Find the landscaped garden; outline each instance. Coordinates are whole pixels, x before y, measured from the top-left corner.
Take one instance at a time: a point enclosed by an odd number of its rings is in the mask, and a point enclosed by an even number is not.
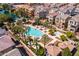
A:
[[[36,18],[35,22],[32,24],[33,23],[29,23],[29,19],[33,18],[34,17],[33,13],[34,14],[32,10],[31,16],[28,12],[28,10],[23,9],[25,8],[20,8],[16,10],[15,9],[11,9],[11,5],[5,4],[1,5],[0,4],[1,9],[3,12],[4,13],[0,13],[0,27],[5,27],[5,25],[8,29],[9,30],[14,34],[12,34],[15,38],[15,39],[19,41],[20,40],[22,40],[25,45],[33,51],[36,55],[40,56],[44,56],[45,54],[45,48],[44,48],[46,44],[47,44],[54,39],[49,38],[48,35],[45,35],[42,33],[43,32],[35,28],[30,27],[29,26],[30,30],[29,32],[25,32],[29,29],[23,26],[25,25],[23,24],[27,25],[28,23],[34,25],[32,26],[37,25],[39,26],[40,25],[45,27],[49,29],[48,34],[52,36],[56,36],[55,33],[56,32],[57,32],[56,28],[53,28],[49,21],[48,22],[48,18],[45,22],[39,21],[42,19],[40,18]],[[59,38],[62,42],[66,41],[71,40],[77,43],[79,43],[79,40],[78,40],[73,32],[72,32],[69,31],[65,33],[59,36],[61,37]],[[62,56],[71,56],[72,54],[69,49],[70,48],[66,48],[62,50]],[[76,57],[78,55],[79,57],[79,44],[77,47],[77,52],[75,53]],[[39,43],[38,45],[39,42],[45,45],[44,46],[43,48]],[[39,41],[39,39],[38,37],[37,39],[38,35],[41,39]],[[33,38],[32,36],[37,36]],[[57,31],[60,33],[62,32]],[[17,18],[18,16],[19,20]],[[57,35],[59,35],[58,33]],[[18,21],[15,21],[16,20]]]
[[[62,55],[63,56],[72,56],[72,54],[69,49],[70,48],[65,48],[64,50],[63,48]]]
[[[42,43],[45,45],[51,41],[53,40],[46,35],[43,35],[40,41]]]
[[[37,50],[33,48],[30,49],[37,55],[40,56],[44,56],[45,54],[45,49],[39,45],[39,49]]]

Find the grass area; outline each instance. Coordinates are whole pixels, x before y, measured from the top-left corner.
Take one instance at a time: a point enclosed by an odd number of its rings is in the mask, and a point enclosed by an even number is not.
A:
[[[72,54],[69,49],[70,48],[65,48],[64,50],[63,48],[62,55],[63,56],[72,56]]]
[[[47,44],[51,41],[53,40],[49,38],[47,39],[41,39],[40,42],[44,44],[44,43]]]
[[[74,56],[79,56],[79,45],[77,48],[77,51]]]

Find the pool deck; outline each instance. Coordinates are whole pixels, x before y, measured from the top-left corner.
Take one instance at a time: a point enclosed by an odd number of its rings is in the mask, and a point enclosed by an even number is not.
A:
[[[26,25],[34,28],[35,28],[39,30],[50,37],[52,39],[51,43],[53,43],[58,40],[60,40],[56,38],[56,36],[49,35],[47,31],[46,33],[42,30],[40,30],[41,27],[39,25],[39,28],[35,27],[31,25]],[[39,44],[43,47],[45,47],[43,46],[45,45],[40,42]],[[48,45],[50,43],[49,41]],[[49,30],[48,28],[47,30]]]

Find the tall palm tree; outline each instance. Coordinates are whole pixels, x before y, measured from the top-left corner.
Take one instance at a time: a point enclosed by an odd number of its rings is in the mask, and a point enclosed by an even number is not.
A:
[[[44,35],[43,34],[42,39],[44,42],[44,50],[46,50],[45,47],[46,43],[48,39],[48,36],[47,35]],[[46,55],[45,52],[44,55]]]
[[[38,44],[39,45],[38,43],[38,39],[40,38],[36,38],[35,36],[34,41],[36,48],[36,54],[38,50],[38,46],[39,48]]]
[[[27,36],[27,40],[29,41],[30,48],[32,45],[32,41],[34,40],[30,37],[32,36]]]

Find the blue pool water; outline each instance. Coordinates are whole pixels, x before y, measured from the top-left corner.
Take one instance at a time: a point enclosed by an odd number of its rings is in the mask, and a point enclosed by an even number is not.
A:
[[[29,27],[27,31],[24,33],[29,36],[39,37],[43,36],[43,33],[39,30],[35,28],[31,27]]]

